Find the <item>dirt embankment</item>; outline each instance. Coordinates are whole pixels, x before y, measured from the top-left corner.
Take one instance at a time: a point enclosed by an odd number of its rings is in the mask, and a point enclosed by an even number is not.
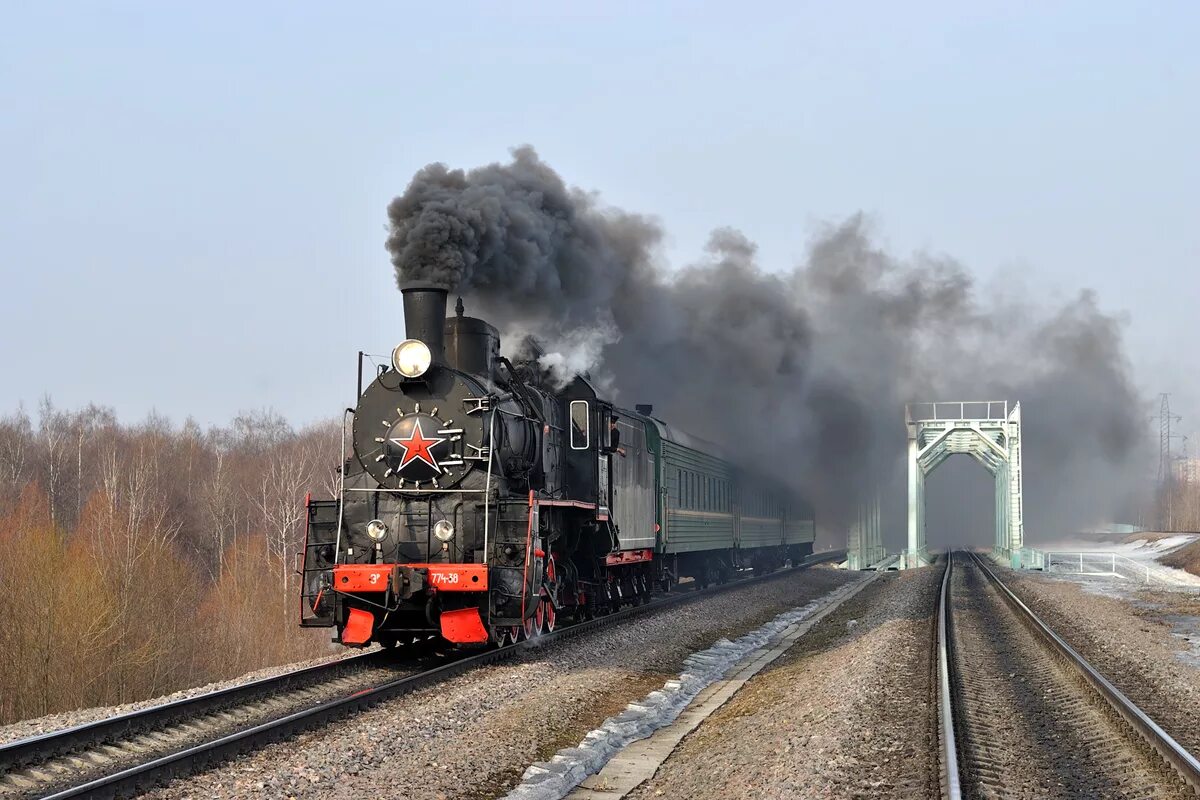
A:
[[[1166,566],[1182,569],[1196,575],[1200,575],[1200,538],[1160,558],[1159,562]]]

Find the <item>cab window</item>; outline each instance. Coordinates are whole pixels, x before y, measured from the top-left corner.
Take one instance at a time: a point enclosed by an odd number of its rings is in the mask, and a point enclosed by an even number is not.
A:
[[[570,402],[571,428],[571,448],[575,450],[583,450],[589,448],[590,432],[590,422],[589,405],[587,401],[578,400]]]

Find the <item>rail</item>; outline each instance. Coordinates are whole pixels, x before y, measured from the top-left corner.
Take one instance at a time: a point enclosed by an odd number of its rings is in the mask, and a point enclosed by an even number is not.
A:
[[[0,745],[0,774],[88,746],[94,746],[119,739],[133,731],[157,729],[181,720],[193,718],[274,692],[288,689],[291,684],[306,683],[320,676],[382,661],[386,654],[381,651],[372,651],[232,686],[117,715],[104,719],[38,735]]]
[[[939,734],[941,750],[941,786],[943,800],[961,800],[961,787],[954,720],[949,667],[949,618],[950,581],[953,564],[953,551],[948,551],[946,568],[943,575],[938,606],[937,633],[937,662]]]
[[[529,640],[458,659],[429,670],[407,676],[220,737],[44,796],[44,800],[99,796],[117,796],[138,791],[168,778],[176,777],[332,721],[375,704],[435,684],[484,665],[511,658],[523,652],[649,612],[656,611],[764,581],[773,580],[816,565],[844,558],[844,551],[833,551],[812,556],[789,568],[759,576],[746,577],[704,589],[681,592],[590,620],[563,627]],[[246,687],[233,688],[153,707],[87,726],[44,734],[4,746],[0,753],[29,753],[43,746],[45,752],[61,753],[80,746],[71,742],[85,729],[93,727],[93,735],[111,724],[110,733],[120,737],[123,724],[141,716],[141,723],[131,728],[142,729],[154,723],[153,716],[169,709],[186,712],[187,707],[206,708],[199,703],[225,692],[238,692]],[[292,678],[324,665],[254,682],[260,691],[268,684]],[[353,658],[384,657],[374,652]],[[85,743],[96,743],[95,737],[84,739]],[[114,739],[112,734],[101,741]]]
[[[1045,623],[1014,594],[976,554],[970,553],[971,557],[984,574],[1000,591],[1009,604],[1038,635],[1099,694],[1118,715],[1123,719],[1194,789],[1200,790],[1200,762],[1169,735],[1152,719],[1130,700]]]

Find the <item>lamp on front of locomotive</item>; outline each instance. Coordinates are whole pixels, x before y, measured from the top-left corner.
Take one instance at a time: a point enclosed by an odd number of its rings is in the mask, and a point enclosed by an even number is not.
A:
[[[374,544],[374,548],[377,558],[382,559],[382,553],[383,541],[386,537],[388,532],[386,524],[378,519],[373,519],[367,525],[366,531],[368,536]]]
[[[422,341],[415,339],[406,339],[395,347],[392,353],[392,366],[402,376],[409,379],[417,378],[425,374],[432,362],[432,354],[428,346]]]
[[[449,542],[454,536],[455,530],[451,523],[443,519],[434,524],[433,531],[435,537],[444,544]]]
[[[380,519],[372,519],[367,526],[367,534],[370,539],[377,543],[381,542],[387,536],[387,527]]]

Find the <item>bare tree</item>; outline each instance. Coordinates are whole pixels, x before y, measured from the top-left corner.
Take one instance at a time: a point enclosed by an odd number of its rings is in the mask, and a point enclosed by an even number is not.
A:
[[[301,432],[302,446],[308,449],[312,456],[316,477],[314,481],[314,492],[319,492],[321,497],[330,498],[337,498],[340,481],[340,471],[345,467],[341,462],[342,430],[341,423],[336,420],[328,420],[308,427]]]
[[[0,565],[0,642],[0,722],[77,707],[127,702],[324,651],[324,637],[296,626],[292,556],[303,534],[305,492],[335,487],[330,468],[337,463],[340,430],[337,423],[315,425],[296,433],[280,415],[268,410],[240,415],[229,429],[202,431],[193,421],[176,431],[162,415],[152,414],[140,425],[122,426],[110,410],[93,406],[71,413],[56,409],[47,397],[41,403],[36,427],[22,410],[0,420]]]
[[[0,498],[5,504],[14,503],[22,488],[30,479],[28,472],[34,436],[31,421],[23,409],[19,408],[17,412],[0,420],[0,478],[2,482]]]
[[[44,395],[39,404],[39,432],[46,451],[44,463],[46,477],[45,488],[49,496],[51,519],[56,523],[61,517],[59,506],[61,499],[61,491],[66,465],[66,449],[70,436],[70,422],[66,415],[54,408],[49,395]]]
[[[91,404],[73,416],[70,423],[76,441],[75,500],[74,519],[78,519],[82,511],[84,499],[89,492],[88,483],[84,470],[85,452],[89,455],[97,450],[96,438],[100,431],[113,429],[117,425],[115,414],[112,409]]]
[[[213,467],[203,485],[203,502],[204,520],[207,527],[207,538],[214,550],[215,559],[210,559],[210,577],[218,582],[224,575],[226,550],[232,540],[232,533],[237,530],[237,505],[234,501],[236,496],[228,463],[230,457],[223,448],[218,448],[215,453]]]
[[[255,454],[262,454],[284,443],[293,437],[292,429],[285,419],[273,409],[265,408],[260,410],[243,411],[233,420],[232,433],[239,445],[244,451]]]
[[[304,498],[306,490],[312,485],[312,455],[301,447],[293,447],[286,450],[277,449],[269,456],[266,469],[257,490],[255,501],[261,513],[267,538],[267,553],[276,564],[281,592],[284,597],[291,597],[291,554],[300,548],[299,539],[301,526],[304,521]],[[284,626],[290,624],[285,603]]]

